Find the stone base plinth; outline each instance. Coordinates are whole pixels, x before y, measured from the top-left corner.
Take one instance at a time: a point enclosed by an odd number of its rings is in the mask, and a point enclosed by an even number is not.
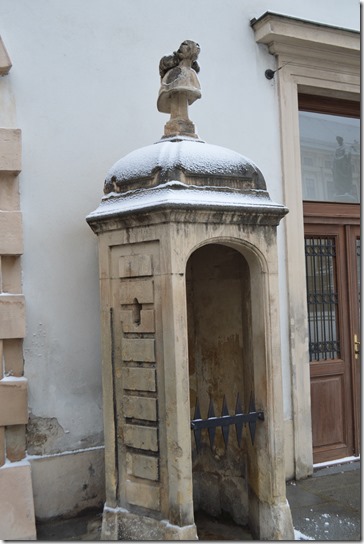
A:
[[[10,463],[5,465],[0,468],[0,488],[1,492],[0,503],[0,538],[4,540],[36,540],[36,533],[34,509],[31,474],[31,469],[28,461],[22,461],[17,463]]]
[[[171,524],[166,520],[157,520],[146,516],[134,514],[123,508],[112,508],[105,505],[103,513],[101,540],[135,540],[139,541],[150,540],[159,540],[163,541],[174,540],[198,540],[196,525],[192,525],[181,527]]]
[[[280,502],[269,503],[259,500],[252,491],[250,491],[249,502],[249,526],[255,539],[272,541],[275,540],[294,540],[294,530],[290,508],[288,502],[285,498]]]
[[[164,129],[164,136],[161,138],[169,138],[173,136],[186,136],[195,138],[199,138],[195,132],[195,126],[193,122],[188,119],[172,119],[166,123]]]

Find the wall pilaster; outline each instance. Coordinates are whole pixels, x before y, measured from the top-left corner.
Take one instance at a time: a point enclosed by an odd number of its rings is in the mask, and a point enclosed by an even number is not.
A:
[[[23,341],[25,334],[25,306],[21,280],[21,256],[23,252],[23,234],[18,175],[21,169],[21,130],[14,128],[0,128],[0,537],[5,540],[36,540],[33,496],[30,465],[26,458],[26,425],[28,421],[28,382],[24,376],[23,353]],[[11,67],[11,61],[0,38],[0,75],[7,75]]]

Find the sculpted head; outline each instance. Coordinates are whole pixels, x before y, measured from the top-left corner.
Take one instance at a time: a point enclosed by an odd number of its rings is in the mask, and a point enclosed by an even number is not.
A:
[[[193,41],[189,40],[185,40],[180,46],[177,52],[178,57],[180,60],[187,59],[191,60],[191,62],[192,62],[196,61],[200,52],[200,48],[199,44]]]
[[[168,71],[176,67],[181,63],[191,66],[193,70],[197,73],[199,72],[199,66],[197,62],[197,59],[200,52],[200,48],[199,44],[191,40],[185,40],[180,46],[178,50],[171,55],[165,56],[161,58],[159,66],[159,72],[162,79]]]

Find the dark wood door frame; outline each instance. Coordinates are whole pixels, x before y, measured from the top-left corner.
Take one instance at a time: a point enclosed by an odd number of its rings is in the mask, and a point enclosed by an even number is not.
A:
[[[360,211],[360,204],[348,204],[313,202],[303,202],[304,213],[305,235],[321,237],[334,237],[337,244],[337,285],[339,297],[338,314],[341,342],[340,358],[334,360],[326,361],[314,361],[310,363],[312,390],[312,411],[325,410],[324,401],[324,391],[334,391],[343,398],[335,399],[337,413],[331,421],[332,426],[336,420],[338,427],[342,426],[342,431],[336,444],[332,444],[331,448],[322,444],[318,446],[314,444],[314,463],[352,455],[358,455],[360,442],[360,369],[359,362],[354,356],[354,333],[359,334],[359,313],[357,264],[355,250],[356,241],[359,237]],[[319,414],[312,413],[314,439],[325,427],[325,422],[318,420]]]

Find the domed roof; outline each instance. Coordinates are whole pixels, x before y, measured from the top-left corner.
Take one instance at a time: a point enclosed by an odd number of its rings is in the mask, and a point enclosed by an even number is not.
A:
[[[90,224],[109,218],[132,216],[136,213],[146,213],[164,209],[185,210],[189,213],[193,210],[230,211],[238,214],[243,222],[256,221],[257,216],[262,224],[274,223],[289,211],[285,207],[272,201],[266,189],[264,177],[256,165],[241,154],[223,147],[208,144],[201,140],[182,136],[162,139],[154,144],[136,150],[128,154],[115,163],[107,174],[104,189],[105,194],[98,208],[87,217]]]
[[[288,211],[283,206],[272,202],[267,191],[264,178],[258,167],[251,161],[241,154],[226,148],[209,144],[200,139],[195,131],[195,127],[188,115],[188,106],[200,96],[200,86],[196,75],[199,70],[197,58],[200,49],[198,43],[186,39],[177,51],[171,55],[162,57],[160,64],[161,86],[157,103],[159,111],[170,113],[170,118],[164,128],[164,136],[157,142],[129,153],[114,164],[107,174],[104,186],[104,196],[100,205],[87,219],[91,224],[99,220],[126,216],[163,210],[169,214],[169,210],[186,211],[191,218],[191,213],[203,210],[213,213],[225,210],[247,222],[258,221],[262,224],[275,224]]]
[[[124,193],[133,189],[154,187],[172,181],[179,181],[191,186],[207,186],[211,189],[221,187],[229,187],[239,192],[266,191],[266,185],[262,173],[254,163],[239,153],[223,147],[209,144],[199,139],[180,136],[166,139],[162,139],[154,144],[138,149],[128,154],[115,163],[107,174],[104,187],[104,193]]]

